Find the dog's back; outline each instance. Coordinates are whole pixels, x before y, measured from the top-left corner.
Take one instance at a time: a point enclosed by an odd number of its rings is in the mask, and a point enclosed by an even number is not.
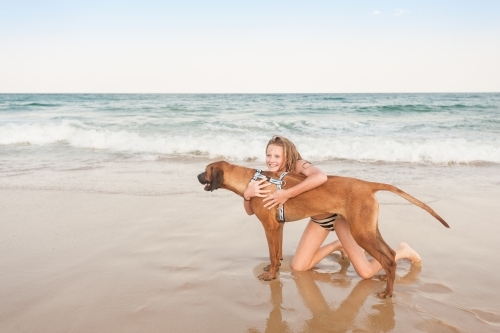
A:
[[[369,182],[354,178],[337,176],[328,176],[327,181],[320,186],[309,191],[303,193],[296,197],[289,199],[285,204],[285,221],[290,222],[326,213],[337,214],[347,217],[349,202],[355,197],[364,197],[368,196],[372,197],[376,200]],[[304,175],[290,174],[285,177],[286,183],[284,189],[294,186],[306,178]]]
[[[394,186],[389,184],[370,182],[359,179],[349,177],[333,176],[328,176],[327,181],[320,186],[312,190],[305,192],[298,196],[290,199],[285,204],[285,222],[294,221],[325,213],[338,214],[348,218],[349,214],[349,210],[357,208],[357,204],[362,206],[363,202],[357,202],[360,197],[363,201],[372,200],[376,201],[375,193],[378,191],[388,191],[398,195],[426,211],[438,220],[445,226],[449,228],[449,225],[435,212],[429,206],[405,192]],[[290,174],[285,177],[286,184],[283,188],[289,188],[304,180],[306,177],[302,175]]]

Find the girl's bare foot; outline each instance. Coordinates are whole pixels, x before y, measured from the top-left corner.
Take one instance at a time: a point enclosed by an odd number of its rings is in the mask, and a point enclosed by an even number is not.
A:
[[[401,242],[398,247],[398,248],[402,253],[402,259],[406,259],[410,261],[413,264],[419,264],[421,263],[421,259],[417,252],[410,247],[407,243],[403,242]]]

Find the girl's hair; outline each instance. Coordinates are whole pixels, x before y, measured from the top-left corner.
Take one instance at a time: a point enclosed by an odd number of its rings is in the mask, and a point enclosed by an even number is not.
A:
[[[284,137],[275,135],[269,141],[266,147],[266,155],[269,145],[274,145],[282,147],[283,151],[286,169],[288,172],[292,171],[297,161],[302,159],[302,158],[298,151],[296,147],[291,141]]]

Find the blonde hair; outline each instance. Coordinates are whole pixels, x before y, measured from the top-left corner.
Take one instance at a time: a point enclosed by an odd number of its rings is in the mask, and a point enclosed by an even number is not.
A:
[[[287,172],[293,171],[294,166],[297,161],[302,159],[302,158],[297,149],[295,145],[288,139],[282,136],[274,135],[269,141],[266,147],[266,155],[269,145],[274,145],[282,147],[283,151],[286,169]]]

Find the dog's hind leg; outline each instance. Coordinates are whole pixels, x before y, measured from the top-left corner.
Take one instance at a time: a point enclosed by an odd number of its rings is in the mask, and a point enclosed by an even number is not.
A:
[[[396,252],[388,245],[382,237],[377,226],[377,242],[380,255],[380,259],[377,259],[384,269],[387,275],[387,283],[386,288],[384,292],[379,293],[379,297],[385,298],[388,297],[392,297],[396,271],[397,264],[395,260],[395,256]]]
[[[361,235],[357,235],[353,233],[353,237],[360,246],[377,261],[378,261],[386,273],[387,281],[386,289],[377,295],[382,298],[392,297],[394,281],[395,281],[396,264],[395,257],[395,251],[390,248],[381,236],[377,227],[375,233],[365,233]]]
[[[395,279],[396,265],[395,256],[396,252],[390,248],[388,244],[384,240],[381,235],[378,228],[378,203],[374,197],[372,202],[365,201],[363,205],[358,206],[354,211],[355,213],[350,217],[349,222],[351,233],[355,241],[376,260],[377,260],[385,271],[387,276],[387,283],[386,288],[383,292],[379,294],[379,297],[391,297],[393,292],[393,286]],[[372,274],[377,273],[372,271]]]

